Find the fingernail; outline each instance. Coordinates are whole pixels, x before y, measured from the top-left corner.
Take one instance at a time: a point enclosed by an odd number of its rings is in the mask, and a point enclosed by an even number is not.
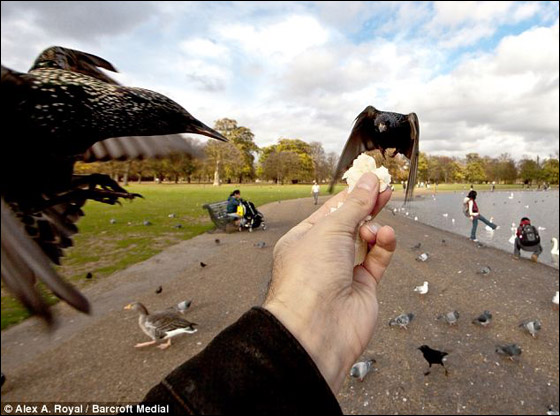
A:
[[[372,222],[368,222],[367,225],[367,227],[375,234],[377,234],[378,231],[381,226],[380,224]]]
[[[356,184],[356,188],[360,188],[365,190],[368,191],[373,191],[374,188],[376,183],[378,183],[377,178],[373,173],[367,172],[360,177],[360,178]]]

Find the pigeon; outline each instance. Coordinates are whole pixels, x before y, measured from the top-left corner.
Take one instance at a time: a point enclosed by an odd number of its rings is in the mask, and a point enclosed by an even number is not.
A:
[[[506,344],[502,345],[497,345],[495,351],[497,354],[506,356],[512,360],[514,360],[514,357],[517,356],[521,355],[522,352],[521,347],[516,344]]]
[[[183,228],[183,225],[181,224],[176,224],[172,227],[178,229]]]
[[[214,239],[215,243],[219,245],[220,243],[220,239],[215,239],[215,241]]]
[[[492,319],[492,315],[489,311],[485,310],[481,315],[474,319],[472,321],[473,324],[478,325],[485,327],[489,325],[491,323]]]
[[[373,364],[377,362],[376,361],[375,359],[371,359],[363,362],[358,362],[353,365],[350,371],[350,376],[356,378],[357,378],[362,382],[367,374],[371,371]]]
[[[446,352],[433,349],[426,345],[423,345],[417,349],[422,351],[424,357],[429,364],[429,368],[427,372],[424,373],[425,376],[429,375],[431,371],[432,364],[440,364],[444,368],[446,377],[448,374],[448,372],[444,364],[445,357],[449,354]]]
[[[110,224],[116,224],[117,222],[117,220],[113,218],[110,219]]]
[[[207,264],[203,262],[200,262],[200,266],[203,268],[207,266]]]
[[[419,243],[418,243],[411,247],[411,249],[415,250],[420,248],[422,244],[420,241]]]
[[[407,157],[410,161],[408,184],[405,195],[405,204],[412,199],[413,191],[416,181],[418,167],[419,147],[419,123],[417,115],[413,113],[406,115],[378,110],[371,106],[367,106],[357,117],[352,130],[340,157],[328,191],[332,193],[336,181],[344,170],[348,169],[356,157],[366,151],[378,149],[387,157],[387,149],[394,149],[392,157],[399,153]]]
[[[455,310],[455,311],[448,312],[444,314],[438,316],[438,319],[443,319],[450,325],[455,325],[458,321],[458,319],[460,316],[459,312]]]
[[[530,321],[523,322],[518,326],[523,328],[528,332],[534,337],[536,337],[536,335],[540,330],[542,326],[541,321],[537,319]]]
[[[176,214],[172,213],[167,216],[170,218],[175,218],[176,216]]]
[[[92,279],[93,275],[91,272],[88,272],[86,275],[86,279]]]
[[[428,286],[428,282],[426,281],[425,280],[422,286],[417,286],[414,288],[414,292],[416,292],[422,295],[427,294],[429,289]]]
[[[162,293],[162,286],[159,286],[155,291],[156,294],[158,294]]]
[[[418,261],[425,262],[429,257],[428,253],[423,253],[416,257],[417,262]]]
[[[402,328],[406,329],[409,324],[413,319],[415,315],[413,313],[409,313],[407,314],[402,314],[390,320],[389,323],[390,326],[397,326],[397,325]]]
[[[148,220],[144,220],[143,223],[144,226],[150,226],[153,224]]]
[[[227,139],[192,116],[180,105],[159,93],[144,89],[121,86],[98,68],[116,72],[112,64],[99,57],[80,51],[55,46],[44,50],[26,74],[1,66],[3,136],[15,138],[4,142],[0,164],[2,171],[1,197],[2,201],[2,279],[5,286],[33,313],[52,323],[53,317],[35,284],[38,277],[54,294],[85,314],[90,310],[89,302],[80,292],[60,277],[50,263],[59,264],[64,249],[73,245],[72,236],[78,232],[75,222],[84,214],[82,207],[89,199],[115,205],[121,198],[132,199],[141,196],[127,191],[106,174],[74,175],[74,166],[77,160],[91,161],[162,156],[176,149],[186,153],[187,142],[179,133],[198,133],[223,141]],[[159,145],[164,142],[175,143],[174,147]]]
[[[261,248],[261,249],[265,247],[266,243],[263,241],[259,242],[258,242],[253,245],[256,247]]]
[[[444,246],[446,244],[446,240],[444,239],[442,239],[441,242]]]
[[[489,274],[491,271],[491,270],[490,266],[485,266],[476,272],[476,274],[485,275]]]

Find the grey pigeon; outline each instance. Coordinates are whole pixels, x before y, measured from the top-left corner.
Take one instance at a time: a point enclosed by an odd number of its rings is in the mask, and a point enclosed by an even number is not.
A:
[[[415,250],[420,248],[422,244],[420,243],[422,242],[418,243],[415,245],[410,248],[414,250]]]
[[[259,242],[258,242],[254,244],[254,246],[260,248],[264,248],[266,245],[267,244],[263,241]]]
[[[478,325],[485,327],[490,324],[492,319],[492,315],[489,311],[485,310],[481,315],[474,319],[473,319],[472,323]]]
[[[518,326],[523,328],[527,331],[534,337],[535,337],[538,332],[542,328],[540,320],[537,319],[530,321],[523,322]]]
[[[113,218],[110,219],[110,224],[116,224],[117,222],[117,220]]]
[[[491,270],[490,266],[485,266],[476,272],[477,274],[486,275],[490,273],[491,271]]]
[[[371,371],[372,367],[372,365],[376,362],[375,359],[371,359],[366,361],[362,362],[355,363],[352,367],[350,372],[350,376],[355,378],[359,378],[360,381],[363,382],[363,380],[367,374]]]
[[[148,220],[144,220],[143,223],[143,225],[148,226],[152,225],[152,223]]]
[[[182,224],[176,224],[172,227],[175,228],[179,229],[184,227],[183,226]]]
[[[504,345],[497,345],[495,350],[499,355],[503,355],[506,356],[512,360],[513,360],[515,356],[519,356],[522,352],[521,347],[516,344],[506,344]]]
[[[389,325],[392,326],[397,326],[397,325],[402,328],[407,329],[408,324],[412,321],[415,315],[413,313],[409,313],[407,314],[402,314],[390,320]]]
[[[454,311],[448,312],[444,314],[438,316],[438,319],[443,319],[450,325],[455,325],[457,322],[460,315],[458,311]]]

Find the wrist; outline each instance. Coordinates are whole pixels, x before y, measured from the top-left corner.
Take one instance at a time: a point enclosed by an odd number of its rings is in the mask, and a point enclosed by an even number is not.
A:
[[[342,386],[345,376],[355,359],[351,355],[338,350],[338,346],[332,341],[336,339],[336,334],[333,336],[316,328],[328,328],[329,324],[323,321],[321,317],[329,315],[318,311],[309,315],[304,316],[297,313],[282,305],[271,301],[262,306],[275,316],[290,332],[295,337],[312,359],[321,373],[333,393],[336,395]]]

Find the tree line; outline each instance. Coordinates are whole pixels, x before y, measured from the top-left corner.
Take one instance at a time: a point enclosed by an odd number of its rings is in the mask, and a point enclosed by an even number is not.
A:
[[[254,135],[249,128],[238,125],[236,120],[224,118],[215,122],[214,128],[230,140],[226,143],[215,141],[201,142],[193,138],[187,138],[199,154],[205,154],[204,158],[178,153],[159,159],[87,163],[78,163],[76,173],[104,173],[126,184],[130,181],[140,181],[203,183],[239,183],[268,181],[280,184],[309,182],[316,180],[321,183],[330,181],[338,160],[338,155],[333,152],[327,153],[320,142],[315,141],[308,143],[300,139],[280,138],[276,144],[260,148],[254,143]],[[519,183],[532,184],[559,184],[559,165],[558,154],[545,159],[525,157],[516,162],[507,152],[496,158],[470,153],[463,158],[431,155],[421,152],[418,165],[418,181],[430,183],[478,183],[493,182],[507,184]],[[400,155],[384,158],[379,151],[370,152],[378,163],[387,167],[395,184],[407,180],[409,161]]]

